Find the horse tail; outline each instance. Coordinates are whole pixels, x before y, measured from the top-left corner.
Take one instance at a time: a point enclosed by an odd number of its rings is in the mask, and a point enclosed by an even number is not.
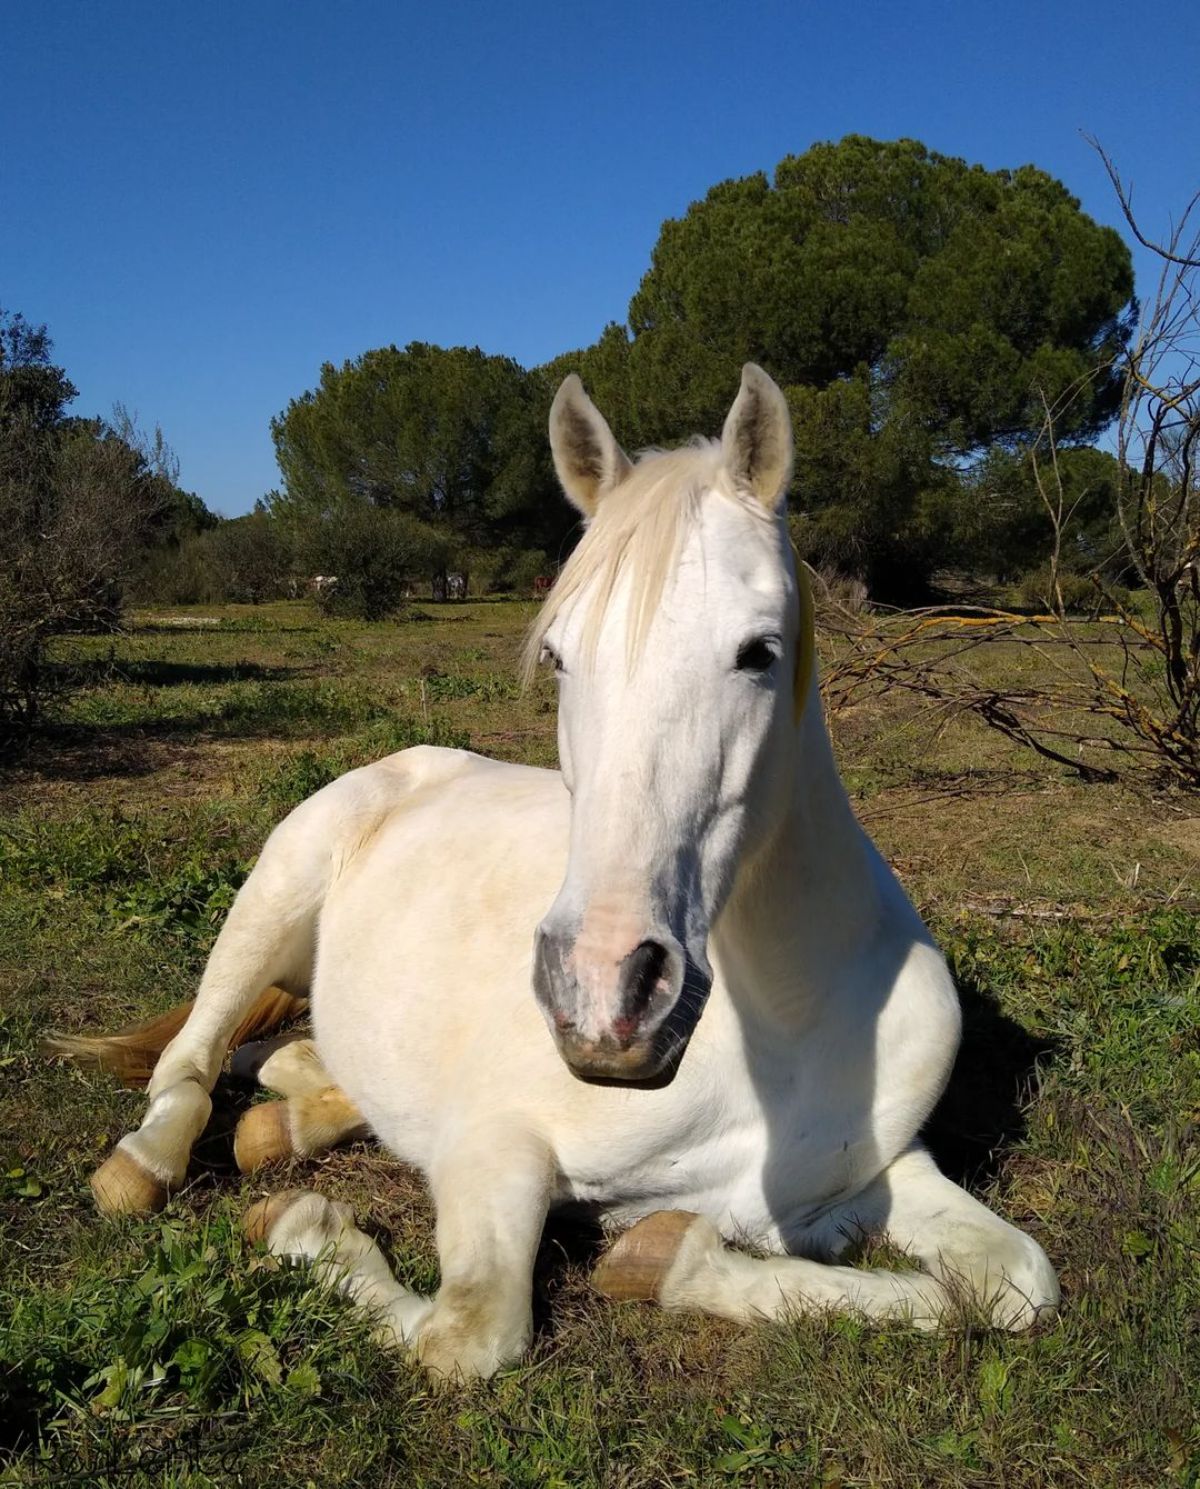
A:
[[[113,1074],[126,1086],[143,1087],[149,1082],[159,1057],[184,1026],[195,1003],[193,998],[160,1014],[107,1036],[57,1035],[49,1037],[42,1046],[46,1054],[71,1060],[85,1069],[106,1071]],[[274,985],[266,988],[257,998],[230,1036],[227,1048],[234,1049],[254,1039],[266,1037],[282,1025],[296,1018],[308,1008],[308,1000]]]

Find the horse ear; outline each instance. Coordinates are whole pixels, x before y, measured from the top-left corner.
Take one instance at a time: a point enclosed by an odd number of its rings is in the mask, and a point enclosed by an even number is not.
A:
[[[722,452],[724,463],[738,488],[749,491],[768,509],[777,508],[784,498],[791,479],[794,451],[790,414],[785,397],[773,380],[756,364],[748,363],[743,366],[740,389],[725,421],[722,436]]]
[[[604,494],[620,483],[633,466],[617,442],[603,417],[587,395],[578,376],[570,373],[562,382],[551,407],[549,421],[550,442],[556,471],[567,498],[587,517],[593,516]]]

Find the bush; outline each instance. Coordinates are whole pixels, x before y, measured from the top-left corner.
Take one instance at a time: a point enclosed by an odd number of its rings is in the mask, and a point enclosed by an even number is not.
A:
[[[456,552],[453,567],[465,569],[470,575],[471,593],[475,595],[508,593],[526,596],[532,592],[534,581],[540,575],[553,574],[555,566],[543,549],[529,549],[506,544],[489,549],[476,548]]]
[[[0,309],[0,525],[5,555],[0,570],[0,752],[18,743],[33,724],[51,683],[44,661],[48,639],[62,632],[113,628],[119,623],[124,589],[143,547],[186,524],[203,522],[204,505],[176,488],[177,466],[159,431],[152,440],[140,435],[132,419],[118,408],[115,427],[100,420],[68,416],[65,408],[77,395],[63,370],[50,362],[51,343],[46,331]]]
[[[183,539],[177,546],[158,548],[147,554],[131,588],[139,600],[158,604],[259,603],[288,596],[295,564],[292,536],[283,524],[259,509],[246,516],[218,522],[213,528]]]
[[[222,523],[201,539],[207,546],[211,571],[221,590],[221,598],[233,603],[257,603],[282,597],[286,592],[292,564],[291,548],[286,531],[263,511],[255,511],[247,516]]]
[[[547,555],[539,550],[530,550],[517,553],[509,567],[507,588],[518,594],[527,594],[533,592],[534,582],[539,576],[553,575],[554,569]]]
[[[222,603],[225,599],[225,587],[213,561],[212,547],[205,534],[183,540],[177,547],[159,549],[147,555],[131,586],[131,595],[137,601],[145,604],[180,605]]]
[[[1099,584],[1088,575],[1059,571],[1058,586],[1066,612],[1093,618],[1115,606],[1127,607],[1132,599],[1129,590],[1119,585]],[[1054,611],[1058,606],[1054,596],[1049,565],[1034,570],[1022,580],[1019,589],[1021,603],[1030,609]]]
[[[361,504],[347,504],[325,517],[298,520],[292,529],[299,562],[304,572],[337,577],[337,585],[325,596],[326,607],[335,613],[371,620],[384,618],[402,609],[409,583],[448,566],[449,546],[445,537],[404,511]]]
[[[866,584],[860,579],[828,567],[821,567],[815,570],[814,598],[818,606],[824,606],[855,615],[859,614],[866,608],[868,597]]]
[[[0,454],[0,528],[4,532],[5,560],[0,575],[0,751],[15,744],[34,722],[51,684],[44,657],[47,640],[62,632],[112,629],[120,620],[124,583],[153,509],[153,493],[143,480],[136,455],[122,442],[105,434],[100,425],[80,422],[22,451],[19,439],[4,440]]]

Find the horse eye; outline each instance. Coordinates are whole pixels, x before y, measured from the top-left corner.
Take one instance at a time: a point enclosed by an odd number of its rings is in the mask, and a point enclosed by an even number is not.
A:
[[[762,673],[768,670],[776,659],[776,651],[766,639],[759,638],[745,644],[738,652],[736,664],[738,670],[754,673]]]

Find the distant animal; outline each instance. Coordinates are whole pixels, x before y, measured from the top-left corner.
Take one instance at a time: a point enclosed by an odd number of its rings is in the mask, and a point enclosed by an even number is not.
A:
[[[372,1314],[382,1337],[441,1373],[483,1377],[519,1357],[530,1341],[532,1265],[548,1210],[581,1207],[621,1234],[595,1274],[602,1292],[746,1321],[830,1309],[936,1327],[966,1296],[1006,1329],[1024,1329],[1058,1302],[1057,1277],[1041,1247],[941,1174],[918,1136],[946,1081],[960,1038],[960,1008],[948,968],[900,885],[857,822],[834,763],[815,678],[811,591],[788,538],[784,502],[793,460],[787,401],[763,371],[747,364],[720,439],[629,460],[574,375],[561,385],[549,416],[554,466],[588,527],[534,623],[528,650],[557,676],[560,772],[493,761],[462,751],[418,746],[342,776],[298,807],[274,831],[223,924],[186,1022],[58,1047],[123,1068],[138,1064],[176,1028],[149,1080],[149,1113],[93,1176],[103,1210],[155,1209],[182,1180],[230,1041],[311,994],[314,1038],[239,1053],[240,1066],[288,1099],[251,1108],[238,1131],[239,1163],[315,1153],[367,1130],[427,1175],[436,1201],[441,1288],[432,1298],[403,1286],[346,1206],[310,1191],[278,1193],[254,1207],[246,1227],[278,1255],[308,1258]],[[920,1271],[834,1264],[861,1236],[879,1236],[912,1255]]]
[[[460,572],[451,572],[446,575],[447,598],[451,600],[463,600],[467,598],[468,588],[468,577],[466,573]]]
[[[533,594],[535,598],[544,598],[548,595],[554,584],[554,580],[552,576],[544,575],[535,577],[533,585]]]
[[[330,597],[337,589],[339,582],[338,576],[316,575],[309,579],[309,588],[312,594],[318,599]]]

